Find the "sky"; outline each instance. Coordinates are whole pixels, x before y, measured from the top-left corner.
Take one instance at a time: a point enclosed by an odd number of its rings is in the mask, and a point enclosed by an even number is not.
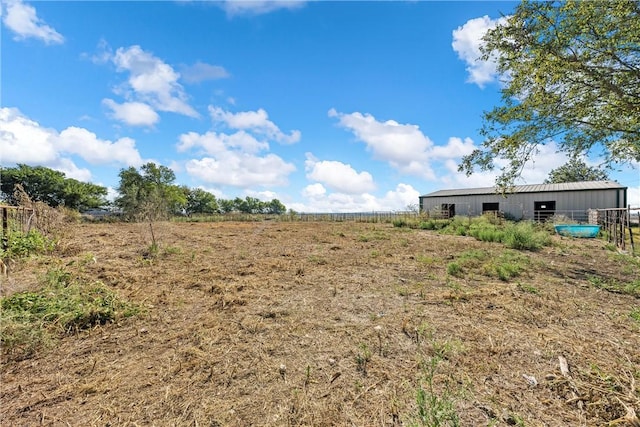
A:
[[[122,169],[152,161],[169,167],[176,173],[176,184],[204,189],[223,199],[253,197],[266,201],[278,198],[287,208],[300,212],[347,212],[400,211],[418,204],[418,196],[442,189],[493,186],[498,172],[477,172],[469,177],[456,171],[462,157],[481,145],[482,114],[500,103],[500,82],[493,63],[479,60],[482,35],[518,4],[504,1],[388,1],[216,1],[42,1],[2,0],[0,87],[0,166],[11,167],[19,163],[61,170],[69,177],[106,186],[113,199]],[[541,184],[551,171],[568,161],[553,142],[543,147],[515,184]],[[636,163],[609,172],[609,177],[628,187],[628,203],[640,207],[640,172]],[[588,165],[599,165],[599,158],[586,158]]]

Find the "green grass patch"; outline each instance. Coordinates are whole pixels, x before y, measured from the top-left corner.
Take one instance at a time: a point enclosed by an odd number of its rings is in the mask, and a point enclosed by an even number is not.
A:
[[[619,281],[614,278],[603,278],[599,276],[590,276],[586,279],[590,284],[597,288],[616,293],[632,295],[633,296],[640,297],[640,278],[629,282],[623,282]]]
[[[640,323],[640,305],[639,307],[635,307],[629,314],[629,317],[636,321],[639,325]]]
[[[488,252],[480,250],[470,250],[461,253],[456,260],[447,265],[447,273],[456,277],[461,277],[468,273],[474,273],[490,277],[494,277],[504,281],[508,281],[513,278],[517,277],[526,269],[530,262],[528,257],[516,251],[508,250],[502,251],[498,256],[494,255],[490,256]]]
[[[0,257],[17,258],[21,258],[36,254],[44,253],[53,250],[55,243],[50,239],[43,235],[39,231],[34,229],[26,233],[15,231],[8,234],[7,241],[7,249],[0,249]]]
[[[14,359],[22,359],[30,357],[38,350],[55,341],[61,335],[73,333],[99,325],[114,322],[121,318],[132,316],[140,312],[138,307],[122,300],[117,295],[101,282],[87,283],[73,279],[69,273],[61,269],[52,269],[44,277],[42,287],[36,291],[17,293],[7,297],[0,298],[0,322],[2,326],[0,334],[0,341],[3,353]]]

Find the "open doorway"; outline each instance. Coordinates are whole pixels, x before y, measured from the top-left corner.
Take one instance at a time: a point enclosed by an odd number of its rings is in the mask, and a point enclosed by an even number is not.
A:
[[[546,221],[547,219],[555,214],[556,206],[556,201],[534,201],[534,217],[535,221],[542,222]]]

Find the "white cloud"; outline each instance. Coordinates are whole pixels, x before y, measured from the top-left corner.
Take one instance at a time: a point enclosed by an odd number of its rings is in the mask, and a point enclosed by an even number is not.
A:
[[[323,185],[319,183],[315,183],[307,186],[303,189],[302,194],[305,198],[318,198],[326,194],[327,191]]]
[[[435,178],[429,162],[429,156],[433,143],[429,138],[422,133],[417,125],[401,124],[393,120],[382,122],[377,121],[372,115],[356,112],[349,114],[339,113],[335,109],[331,109],[328,114],[339,119],[339,124],[353,133],[358,139],[366,144],[368,150],[372,152],[374,158],[379,160],[386,161],[393,167],[403,173],[417,176],[431,180]]]
[[[463,157],[463,156],[471,154],[475,148],[477,148],[474,142],[471,138],[465,138],[464,140],[458,137],[450,137],[446,146],[434,146],[430,151],[430,157],[438,159],[458,159]]]
[[[360,194],[375,190],[375,186],[372,175],[365,171],[359,173],[348,164],[336,161],[319,161],[310,153],[306,154],[305,168],[307,172],[306,178],[324,184],[331,189],[340,193],[353,194]]]
[[[192,84],[208,80],[214,80],[228,78],[230,75],[224,67],[216,65],[212,65],[198,61],[193,66],[183,66],[181,69],[181,78],[186,82]]]
[[[79,168],[71,159],[67,158],[60,158],[57,162],[50,165],[51,168],[60,171],[64,173],[67,178],[72,178],[84,182],[89,182],[91,179],[91,171],[85,168]]]
[[[322,184],[317,183],[309,185],[303,189],[302,195],[306,200],[302,203],[291,203],[289,208],[299,212],[367,212],[400,211],[405,210],[408,205],[414,205],[419,203],[419,193],[410,185],[402,183],[398,184],[395,189],[386,192],[384,196],[379,198],[369,193],[357,194],[347,194],[338,192],[328,193]]]
[[[59,149],[65,153],[78,155],[91,164],[110,164],[114,163],[132,166],[140,166],[143,162],[141,157],[135,146],[135,142],[133,139],[126,137],[121,138],[114,142],[107,140],[99,139],[96,134],[83,128],[73,127],[68,127],[60,133],[56,144]]]
[[[259,141],[244,131],[240,131],[230,135],[222,133],[210,132],[203,134],[192,132],[180,135],[177,147],[178,151],[198,150],[207,154],[203,158],[189,160],[184,166],[189,175],[210,184],[227,185],[246,188],[255,185],[264,187],[285,185],[289,174],[295,171],[295,166],[274,154],[259,155],[261,151],[268,150],[269,144]]]
[[[110,99],[105,99],[101,102],[106,106],[111,109],[111,117],[132,126],[154,126],[159,120],[159,115],[147,104],[139,102],[127,102],[119,104]]]
[[[14,108],[0,108],[0,161],[3,165],[13,163],[52,164],[59,157],[53,143],[53,138],[56,134],[54,130],[41,127],[40,124],[22,115],[18,109]]]
[[[207,183],[240,187],[261,186],[265,187],[285,185],[289,174],[295,170],[295,166],[272,154],[261,157],[243,153],[227,152],[215,158],[207,157],[191,160],[186,163],[186,170],[188,174]]]
[[[226,0],[219,3],[220,7],[226,12],[228,16],[253,15],[257,15],[269,13],[281,9],[296,9],[304,6],[306,0]]]
[[[257,140],[252,136],[243,131],[241,131],[230,135],[222,133],[210,132],[203,134],[192,132],[180,135],[177,148],[180,153],[191,149],[201,147],[206,154],[214,156],[219,154],[223,154],[231,149],[236,149],[246,153],[256,153],[263,150],[267,150],[269,147],[268,143],[262,142]]]
[[[48,25],[41,19],[37,16],[35,7],[24,3],[20,0],[9,0],[3,2],[1,6],[4,6],[3,17],[3,21],[6,26],[15,33],[15,40],[21,40],[31,38],[39,39],[48,44],[59,44],[64,42],[64,37],[54,29]]]
[[[92,164],[110,164],[114,163],[130,166],[137,166],[143,163],[139,153],[135,147],[135,141],[129,138],[121,138],[114,142],[100,139],[93,133],[83,128],[69,127],[59,133],[53,129],[43,127],[38,123],[25,116],[17,108],[0,108],[0,164],[7,165],[21,163],[32,165],[40,165],[65,172],[67,176],[81,180],[89,180],[91,175],[89,170],[78,168],[73,161],[72,156],[76,156]]]
[[[210,106],[209,112],[214,123],[222,123],[232,129],[239,130],[247,130],[253,133],[263,135],[272,140],[286,144],[295,143],[300,140],[301,134],[299,130],[294,130],[288,135],[282,132],[276,124],[269,120],[267,112],[263,109],[255,111],[247,111],[235,113],[229,112],[218,107]]]
[[[199,117],[198,113],[187,103],[187,96],[183,88],[178,82],[180,75],[172,67],[150,53],[145,51],[139,45],[134,45],[127,48],[118,48],[114,54],[110,54],[106,48],[102,47],[103,53],[100,58],[107,56],[116,66],[118,71],[130,73],[126,84],[123,88],[119,88],[115,91],[120,93],[124,87],[123,95],[130,101],[134,100],[145,103],[157,110],[176,113],[192,117]]]
[[[452,46],[460,59],[464,61],[467,65],[466,69],[469,73],[468,82],[477,84],[480,87],[484,87],[484,85],[495,80],[497,75],[496,65],[496,60],[492,59],[485,61],[481,59],[482,54],[480,49],[483,44],[482,39],[488,30],[496,27],[496,25],[506,23],[507,18],[503,17],[494,20],[485,15],[479,18],[475,18],[468,21],[462,26],[453,31],[453,39]]]

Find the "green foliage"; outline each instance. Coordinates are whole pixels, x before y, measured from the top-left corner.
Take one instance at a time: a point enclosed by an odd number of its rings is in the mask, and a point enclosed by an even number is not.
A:
[[[566,164],[550,171],[548,178],[544,182],[545,184],[574,182],[607,180],[609,179],[606,171],[596,167],[588,167],[585,162],[577,157],[572,157]]]
[[[3,353],[18,359],[28,357],[61,334],[72,333],[95,326],[112,322],[124,317],[132,316],[138,312],[137,307],[123,301],[107,287],[100,282],[86,283],[74,280],[66,270],[54,269],[48,272],[43,280],[43,287],[36,291],[17,293],[7,297],[0,298],[0,320],[3,326],[0,335]]]
[[[539,230],[533,222],[526,221],[510,225],[506,228],[503,241],[506,246],[513,249],[534,251],[550,244],[551,240],[549,233],[543,230]]]
[[[589,276],[587,279],[589,283],[596,287],[610,292],[630,295],[640,297],[640,279],[636,279],[628,282],[621,282],[613,278],[605,278],[598,276]]]
[[[10,232],[7,239],[7,246],[6,250],[0,249],[0,256],[2,257],[17,258],[26,257],[33,254],[40,254],[52,250],[54,246],[54,242],[46,237],[37,230],[33,229],[26,234],[18,231]]]
[[[435,376],[441,359],[437,356],[432,358],[427,362],[421,364],[423,369],[423,377],[417,390],[416,395],[416,401],[417,411],[411,418],[408,425],[414,427],[443,427],[447,426],[454,427],[460,426],[460,419],[455,407],[455,403],[451,392],[447,389],[441,392],[436,391],[435,383]]]
[[[463,270],[459,262],[452,262],[447,265],[447,273],[450,275],[457,277],[461,276],[463,272]]]
[[[186,195],[185,213],[189,216],[196,214],[212,214],[220,212],[220,208],[216,196],[200,188],[192,189],[185,188],[184,191]]]
[[[508,161],[497,181],[502,188],[509,188],[540,145],[556,141],[562,151],[574,156],[596,151],[604,155],[604,164],[609,165],[640,160],[640,118],[637,101],[640,94],[640,2],[624,0],[595,1],[524,1],[518,5],[516,11],[484,36],[483,60],[497,60],[497,71],[505,77],[501,104],[485,114],[481,133],[485,142],[481,148],[463,158],[460,170],[472,174],[475,167],[485,170],[494,169],[494,159],[502,158]]]
[[[165,219],[171,215],[181,212],[187,203],[187,197],[183,188],[173,184],[175,180],[175,174],[170,168],[150,162],[142,166],[139,171],[132,167],[119,171],[120,183],[118,188],[119,196],[115,201],[115,205],[122,209],[124,213],[129,219],[153,221]]]
[[[1,169],[2,180],[0,184],[1,198],[11,204],[18,204],[14,196],[15,186],[20,184],[31,200],[43,202],[52,207],[64,206],[70,209],[82,211],[107,205],[106,199],[107,191],[106,187],[78,181],[71,178],[66,178],[64,173],[40,166],[35,167],[19,164],[15,167]]]
[[[629,314],[629,317],[636,321],[640,326],[640,306],[638,307],[633,308]]]

